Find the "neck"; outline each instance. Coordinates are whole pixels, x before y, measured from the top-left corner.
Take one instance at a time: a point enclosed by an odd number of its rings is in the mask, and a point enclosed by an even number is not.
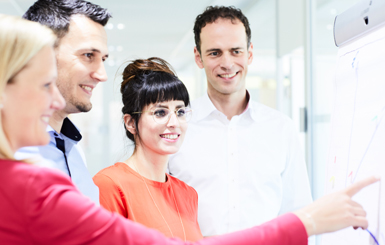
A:
[[[126,164],[145,178],[160,182],[166,182],[166,174],[167,165],[169,157],[168,155],[161,155],[148,150],[144,149],[138,145],[134,154],[130,158],[125,161]]]
[[[55,111],[49,121],[49,124],[56,132],[60,133],[63,123],[64,119],[68,116],[68,114],[61,110],[59,111]]]
[[[210,99],[216,108],[224,114],[225,114],[229,121],[234,116],[239,115],[245,110],[248,103],[248,95],[246,91],[246,89],[243,89],[238,92],[230,94],[223,94],[218,92],[217,90],[208,88],[208,95]]]

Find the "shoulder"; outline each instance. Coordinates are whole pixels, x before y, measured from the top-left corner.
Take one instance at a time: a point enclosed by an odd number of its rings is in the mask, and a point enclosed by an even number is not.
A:
[[[119,166],[115,163],[116,164],[107,167],[99,171],[93,178],[93,179],[103,177],[105,176],[112,177],[112,178],[118,175],[119,176],[121,171],[120,170]]]
[[[200,97],[196,99],[194,99],[191,103],[191,108],[198,108],[204,106],[207,102],[207,95],[205,95]]]
[[[10,185],[14,191],[21,191],[16,193],[21,193],[25,190],[26,205],[30,206],[33,203],[37,203],[33,200],[42,200],[49,197],[61,192],[65,191],[70,190],[78,192],[74,185],[72,183],[69,177],[56,170],[51,169],[37,166],[28,163],[20,162],[11,162],[10,168],[8,169],[7,174],[10,178],[9,180],[12,184]]]
[[[283,113],[277,110],[260,103],[255,101],[249,101],[252,105],[251,111],[256,121],[266,122],[264,121],[274,121],[282,125],[285,125],[290,127],[294,124],[292,119]]]
[[[99,171],[93,178],[94,183],[100,188],[101,186],[114,184],[115,185],[121,185],[118,183],[129,181],[131,174],[124,169],[123,167],[123,163],[118,162],[114,164]]]
[[[71,183],[70,179],[67,176],[56,170],[38,166],[36,165],[19,161],[5,161],[1,160],[10,166],[8,171],[7,171],[9,175],[13,176],[13,178],[19,178],[17,179],[28,178],[33,178],[35,182],[33,185],[35,186],[40,183],[44,184],[45,183],[53,183],[57,181],[65,183]]]
[[[168,174],[167,173],[168,178],[170,178],[172,182],[173,188],[178,189],[179,192],[177,193],[181,193],[181,191],[182,191],[189,195],[196,195],[197,197],[197,193],[195,189],[187,184],[181,180]]]
[[[44,168],[46,167],[30,166],[32,167],[26,171],[28,171],[32,172],[31,173],[33,184],[31,182],[31,185],[39,186],[43,188],[51,186],[57,186],[55,187],[61,186],[67,188],[73,189],[74,187],[69,177],[66,175],[54,169]]]

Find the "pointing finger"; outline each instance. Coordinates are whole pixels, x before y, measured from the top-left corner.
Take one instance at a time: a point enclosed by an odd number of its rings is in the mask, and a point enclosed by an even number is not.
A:
[[[380,180],[380,177],[378,176],[372,176],[357,182],[353,184],[347,188],[346,189],[346,194],[350,196],[351,197],[353,196],[363,188],[376,182]]]

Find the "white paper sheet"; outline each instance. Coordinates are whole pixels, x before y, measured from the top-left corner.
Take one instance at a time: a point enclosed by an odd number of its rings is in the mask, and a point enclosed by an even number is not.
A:
[[[365,208],[369,222],[368,230],[355,230],[350,228],[337,232],[323,235],[321,239],[321,245],[340,245],[344,244],[355,245],[369,245],[378,244],[385,245],[385,119],[385,25],[358,39],[339,48],[334,87],[334,99],[332,117],[331,137],[328,157],[325,192],[329,193],[340,190],[363,178],[373,175],[378,175],[382,176],[382,181],[364,189],[353,198]],[[373,238],[368,231],[372,232]]]

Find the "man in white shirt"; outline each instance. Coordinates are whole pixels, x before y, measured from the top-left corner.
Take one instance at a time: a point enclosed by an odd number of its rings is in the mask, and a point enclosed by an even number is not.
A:
[[[207,78],[207,94],[192,102],[193,114],[184,142],[179,152],[170,158],[169,165],[170,173],[195,188],[199,195],[198,212],[198,220],[203,236],[219,235],[257,225],[276,217],[281,214],[304,206],[312,201],[306,167],[297,136],[292,120],[281,113],[251,100],[250,96],[245,87],[248,65],[253,61],[253,45],[250,41],[251,33],[247,19],[240,10],[233,7],[217,7],[208,7],[196,20],[194,28],[196,48],[194,48],[195,60],[198,67],[205,70]]]
[[[70,176],[73,182],[81,192],[95,202],[99,204],[99,191],[92,179],[87,169],[84,154],[78,143],[82,137],[78,129],[68,118],[70,114],[90,111],[92,107],[90,100],[93,90],[99,82],[107,81],[107,76],[103,62],[108,58],[107,37],[104,27],[111,16],[109,12],[97,5],[81,0],[60,0],[56,1],[48,0],[38,0],[28,10],[22,18],[38,22],[51,28],[58,37],[55,48],[58,70],[57,85],[66,102],[65,108],[55,112],[49,120],[49,125],[47,129],[50,135],[50,143],[45,146],[21,148],[15,155],[17,159],[38,157],[42,161],[38,164],[55,168]]]

